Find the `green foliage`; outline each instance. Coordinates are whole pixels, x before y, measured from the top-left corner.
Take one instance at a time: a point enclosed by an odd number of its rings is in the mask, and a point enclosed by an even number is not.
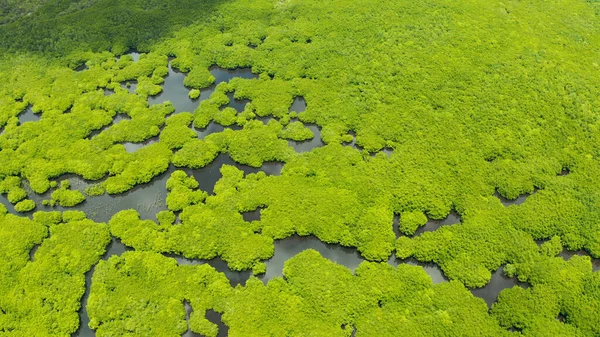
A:
[[[9,176],[5,178],[0,182],[0,193],[7,194],[7,198],[11,203],[15,204],[27,197],[27,193],[21,186],[21,181],[19,177],[13,176]]]
[[[166,198],[166,202],[168,209],[175,212],[182,210],[188,206],[200,203],[207,197],[207,193],[200,190],[194,190],[198,188],[198,183],[193,176],[188,177],[184,171],[179,170],[172,173],[166,184],[167,189],[169,192]]]
[[[1,331],[10,331],[9,335],[22,336],[42,335],[47,336],[61,336],[70,335],[75,332],[79,324],[78,311],[80,307],[80,301],[85,289],[85,273],[100,259],[109,241],[108,227],[104,224],[98,224],[86,219],[75,220],[69,215],[63,224],[60,213],[46,213],[36,212],[33,220],[8,214],[2,216],[0,236],[0,244],[3,248],[0,257],[0,295],[3,313],[0,325]],[[33,262],[29,260],[29,252],[35,244],[41,244],[35,254]]]
[[[194,100],[199,98],[201,93],[200,90],[196,89],[192,89],[191,91],[190,89],[189,95],[188,93],[190,99]]]
[[[89,196],[99,196],[104,194],[105,192],[105,190],[102,184],[93,184],[85,188],[85,194]]]
[[[279,135],[281,138],[294,140],[295,141],[301,141],[308,140],[314,138],[314,135],[312,131],[304,126],[302,122],[295,121],[289,124],[281,131]]]
[[[508,269],[511,275],[515,275],[533,285],[526,289],[516,287],[504,290],[500,293],[498,301],[492,308],[492,314],[502,326],[507,328],[514,327],[522,330],[524,336],[594,336],[600,333],[599,327],[594,323],[600,309],[600,298],[598,273],[592,271],[589,257],[575,256],[566,261],[559,257],[554,257],[543,254],[529,261],[512,265]],[[560,315],[564,316],[566,325],[556,319]]]
[[[170,117],[166,121],[166,125],[160,135],[160,142],[172,149],[177,149],[181,148],[186,144],[197,138],[197,133],[189,127],[193,119],[193,115],[189,113],[181,113]]]
[[[189,321],[193,330],[211,337],[216,337],[216,333],[206,333],[214,330],[213,324],[206,320],[204,312],[218,304],[219,300],[230,292],[229,282],[225,276],[207,265],[193,266],[178,266],[174,259],[167,258],[155,253],[143,252],[127,252],[119,257],[115,256],[106,261],[101,261],[96,268],[88,304],[88,312],[90,316],[90,327],[95,330],[98,336],[133,335],[181,336],[187,329],[186,314],[182,301],[188,300],[194,310]],[[152,316],[156,319],[147,319]]]
[[[258,167],[271,160],[286,163],[281,175],[249,174],[225,165],[214,195],[207,196],[181,174],[174,175],[167,205],[180,211],[181,224],[174,224],[174,213],[161,212],[155,221],[141,220],[135,211],[122,211],[111,218],[110,230],[134,249],[208,259],[220,256],[235,270],[265,271],[261,261],[273,255],[273,241],[295,234],[316,236],[323,241],[356,248],[368,261],[383,261],[392,255],[437,263],[451,281],[438,286],[427,284],[422,272],[367,263],[354,277],[349,271],[323,263],[309,253],[287,265],[286,277],[264,285],[254,279],[236,291],[230,309],[218,302],[214,306],[231,326],[231,335],[350,335],[354,325],[358,335],[507,335],[494,324],[522,329],[524,335],[597,335],[597,278],[584,257],[564,262],[555,257],[562,247],[600,257],[600,200],[598,60],[600,6],[596,2],[572,0],[558,2],[404,1],[160,1],[123,0],[17,2],[10,0],[0,4],[0,94],[0,190],[19,211],[34,207],[23,186],[39,194],[48,191],[62,174],[74,174],[92,181],[106,179],[90,193],[123,193],[165,172],[170,165],[200,169],[225,152],[237,163]],[[107,234],[75,215],[39,214],[33,222],[45,228],[66,228],[81,221],[74,233],[53,235],[41,246],[63,239],[70,242],[29,263],[21,246],[1,254],[22,254],[2,270],[3,330],[18,335],[68,335],[76,329],[76,302],[82,291],[82,273],[96,261]],[[121,293],[98,292],[94,326],[100,335],[147,334],[161,320],[141,321],[152,314],[152,305],[142,307],[146,290],[157,305],[174,306],[164,314],[164,334],[179,334],[184,328],[181,301],[189,297],[164,286],[173,280],[164,275],[155,294],[144,273],[136,282],[142,290],[128,299],[121,295],[136,289],[119,283]],[[250,67],[258,79],[235,78],[216,86],[214,93],[193,112],[167,118],[175,109],[170,103],[149,106],[147,97],[160,92],[169,56],[173,67],[185,72],[191,97],[215,81],[208,68]],[[470,297],[462,285],[479,288],[489,282],[492,271],[507,263],[506,270],[533,285],[526,290],[505,290],[489,318],[481,301]],[[155,254],[138,252],[106,264],[106,290],[128,275],[115,276],[122,262],[145,272],[144,260],[155,261],[152,277],[162,264],[180,269]],[[462,222],[414,237],[395,238],[392,228],[393,214],[401,214],[400,230],[410,235],[429,218],[442,220],[453,208],[462,216]],[[310,139],[305,123],[319,125],[325,146],[300,155],[286,141]],[[191,124],[200,129],[214,123],[244,126],[197,139]],[[216,328],[204,320],[202,310],[189,321],[195,331],[214,335]],[[262,207],[261,220],[248,224],[239,213]],[[241,113],[228,106],[229,95],[250,101]],[[302,96],[308,104],[305,112],[289,113],[294,98]],[[83,196],[62,187],[56,197],[68,203]],[[495,192],[510,200],[527,193],[526,202],[504,207]],[[28,107],[41,118],[36,122],[19,122]],[[114,59],[132,47],[144,52],[135,63],[130,55]],[[124,316],[101,300],[124,302]],[[134,94],[121,87],[122,82],[138,81]],[[121,143],[137,143],[142,148],[130,154]],[[356,134],[356,148],[340,145],[353,139],[349,131]],[[0,207],[8,227],[14,225],[14,220]],[[374,270],[367,283],[360,283],[370,267]],[[255,117],[273,117],[266,126]],[[41,240],[34,234],[25,247]],[[131,118],[114,123],[117,114]],[[379,152],[385,148],[394,149],[390,155]],[[534,240],[549,240],[539,248]],[[555,319],[560,312],[568,324]],[[155,136],[159,142],[143,144]],[[73,71],[85,63],[87,70]]]
[[[408,212],[403,212],[400,217],[399,224],[399,230],[403,233],[407,235],[413,235],[418,228],[419,227],[425,225],[428,219],[422,212],[416,211],[412,211]]]
[[[36,208],[36,204],[33,200],[25,199],[27,200],[23,200],[15,204],[14,209],[15,207],[15,211],[22,213],[24,212],[28,212]]]
[[[135,152],[125,156],[125,160],[116,162],[112,172],[114,175],[109,177],[103,184],[103,186],[109,194],[121,193],[130,189],[135,185],[149,182],[154,177],[166,171],[168,168],[172,152],[167,146],[161,143],[157,143],[146,146]]]
[[[62,180],[60,186],[60,188],[52,192],[51,199],[51,205],[58,204],[64,207],[72,207],[77,205],[84,201],[85,197],[81,191],[77,190],[70,190],[70,184],[68,180]]]
[[[394,268],[384,263],[361,263],[354,276],[350,270],[324,259],[315,251],[307,250],[287,261],[283,273],[285,279],[275,278],[266,285],[252,277],[244,287],[236,287],[231,296],[227,298],[223,320],[229,327],[229,336],[262,335],[276,336],[287,335],[350,336],[354,326],[357,330],[357,336],[501,336],[508,335],[507,331],[499,327],[494,319],[488,316],[486,304],[480,299],[474,297],[458,282],[434,285],[421,268],[404,265]]]

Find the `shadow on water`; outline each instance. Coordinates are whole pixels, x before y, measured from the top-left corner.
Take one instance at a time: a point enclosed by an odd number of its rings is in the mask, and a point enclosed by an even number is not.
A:
[[[216,258],[211,260],[191,259],[186,258],[181,256],[169,254],[164,254],[165,256],[170,257],[176,260],[179,265],[200,265],[207,264],[211,266],[220,272],[224,273],[229,280],[232,287],[234,287],[239,284],[244,285],[251,275],[251,271],[248,270],[244,271],[234,271],[230,269],[227,265],[227,263],[220,258]]]
[[[497,301],[498,295],[502,290],[507,288],[511,288],[515,286],[519,286],[523,288],[528,288],[529,285],[526,283],[518,281],[516,277],[509,277],[504,274],[504,266],[502,266],[498,269],[492,273],[492,277],[490,282],[485,286],[481,288],[471,289],[471,293],[475,296],[483,299],[487,304],[490,309],[492,304]]]
[[[21,113],[20,113],[18,117],[19,121],[19,124],[22,124],[26,122],[34,122],[40,120],[40,115],[33,112],[32,107],[31,105],[28,105],[26,109]]]
[[[427,223],[423,226],[420,226],[415,232],[414,236],[418,236],[425,232],[430,232],[435,231],[442,226],[457,224],[461,222],[461,216],[454,211],[451,211],[445,219],[439,220],[428,219]]]
[[[527,198],[535,193],[540,189],[536,188],[535,188],[532,194],[524,194],[520,195],[515,199],[508,199],[500,195],[498,191],[495,192],[494,196],[497,197],[504,206],[517,205],[521,204],[526,201]]]

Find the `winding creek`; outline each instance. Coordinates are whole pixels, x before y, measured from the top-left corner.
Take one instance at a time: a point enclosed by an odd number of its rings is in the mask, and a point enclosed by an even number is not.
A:
[[[153,179],[150,183],[139,185],[125,194],[90,197],[81,204],[71,209],[84,211],[90,219],[99,222],[108,222],[113,214],[126,209],[137,209],[142,219],[154,219],[157,212],[166,209],[165,199],[167,195],[166,181],[176,169],[172,164],[167,171]],[[273,257],[266,261],[267,272],[259,277],[265,283],[274,278],[282,276],[284,262],[307,248],[316,250],[324,257],[345,266],[353,271],[364,261],[356,249],[332,244],[327,244],[312,236],[302,237],[295,235],[285,239],[275,241],[275,252]],[[198,107],[200,101],[208,98],[218,83],[225,82],[235,77],[257,78],[249,69],[230,70],[214,67],[210,70],[216,80],[212,86],[201,91],[200,97],[194,101],[188,97],[189,89],[183,86],[184,74],[173,69],[169,63],[169,71],[160,94],[149,98],[149,104],[158,104],[168,100],[174,104],[176,113],[185,111],[192,112]],[[214,186],[221,176],[219,170],[223,165],[234,165],[247,174],[262,171],[270,175],[280,175],[284,163],[267,162],[260,168],[255,168],[235,163],[227,154],[221,154],[212,163],[201,169],[183,169],[187,173],[193,175],[199,183],[201,189],[212,195]],[[527,287],[527,285],[504,275],[502,266],[494,272],[490,283],[483,288],[471,290],[472,294],[483,299],[490,307],[496,300],[499,292],[503,289],[515,286]],[[227,276],[232,286],[245,283],[251,275],[251,271],[231,271],[222,259],[214,259],[209,261],[188,259],[178,256],[170,256],[180,264],[209,264]],[[405,263],[422,267],[431,277],[434,283],[444,282],[448,280],[438,266],[432,263],[422,263],[414,259],[398,260],[393,256],[386,262],[393,266]],[[86,275],[86,288],[80,312],[81,327],[73,336],[83,337],[94,336],[94,332],[86,326],[89,321],[85,307],[87,303],[94,267]],[[415,236],[446,226],[461,223],[460,215],[452,211],[444,220],[430,220],[416,231]],[[318,125],[306,125],[316,135],[312,140],[302,142],[288,141],[297,152],[305,152],[324,145],[321,139],[321,131]],[[127,247],[114,237],[102,259],[105,260],[114,255],[120,255],[131,248]],[[28,191],[30,197],[38,206],[37,210],[67,210],[59,206],[51,207],[42,205],[42,200],[49,199],[50,191],[40,196]],[[227,336],[227,328],[221,321],[221,315],[213,311],[209,311],[206,318],[219,325],[219,336]],[[82,190],[91,183],[72,175],[64,175],[58,180],[69,179],[73,188]],[[211,122],[206,129],[197,130],[198,137],[202,138],[212,133],[224,131],[225,127]],[[40,118],[29,108],[19,116],[20,123],[38,120]],[[126,150],[133,152],[146,145],[158,140],[156,137],[141,143],[125,143]],[[301,98],[296,98],[289,111],[302,112],[306,107],[306,102]],[[231,92],[229,105],[239,111],[243,110],[247,101],[234,99]],[[508,200],[496,195],[505,206],[523,203],[528,195],[523,195],[514,200]],[[261,209],[243,214],[246,221],[259,220]],[[0,201],[14,214],[14,208],[7,200],[5,196],[0,196]],[[134,93],[136,82],[130,81],[122,84]],[[566,259],[576,254],[581,255],[585,252],[564,252],[560,255]],[[400,236],[398,229],[398,217],[396,215],[393,226],[396,235]],[[600,270],[600,260],[593,259],[594,270]],[[118,114],[112,123],[116,123],[128,117]],[[184,302],[188,319],[192,310],[191,306]],[[183,336],[201,336],[188,330]],[[36,245],[30,254],[31,261],[35,259]],[[131,53],[134,60],[139,60],[139,54]],[[391,149],[384,149],[387,156],[392,154]],[[347,146],[357,147],[354,140]],[[90,136],[98,135],[101,129]]]

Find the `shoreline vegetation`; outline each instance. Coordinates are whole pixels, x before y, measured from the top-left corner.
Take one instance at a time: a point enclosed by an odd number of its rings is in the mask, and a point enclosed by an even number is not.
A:
[[[0,208],[0,335],[70,336],[78,329],[80,302],[86,289],[85,274],[94,268],[87,306],[91,329],[99,336],[179,336],[188,330],[214,337],[219,329],[204,317],[208,309],[221,314],[231,336],[263,335],[368,336],[600,336],[600,277],[591,260],[600,258],[600,58],[600,2],[578,0],[493,3],[477,0],[459,2],[263,0],[199,1],[11,1],[0,1],[0,192],[11,205]],[[274,255],[274,240],[311,235],[324,242],[355,248],[365,260],[354,272],[307,249],[286,261],[282,276],[265,283],[253,276],[243,285],[232,287],[224,274],[207,265],[181,265],[164,254],[206,260],[221,258],[231,270],[265,274],[265,261]],[[154,218],[140,217],[141,209],[118,210],[103,224],[76,209],[96,197],[124,195],[153,182],[162,174],[167,192]],[[503,289],[491,309],[468,290],[486,286],[497,269],[527,285]],[[155,101],[172,71],[183,73],[180,98],[198,103],[193,111],[176,110],[177,101]],[[437,264],[449,280],[435,285],[420,266],[386,264],[393,257]],[[222,164],[212,191],[195,171],[205,168],[225,154],[235,165]],[[109,243],[116,238],[134,250],[102,260]],[[443,220],[452,213],[460,220],[425,232],[427,222]],[[275,174],[266,174],[261,168],[274,162],[283,168]],[[587,256],[560,257],[563,251],[586,251]],[[256,211],[260,217],[247,222],[242,214]],[[232,72],[225,80],[216,76],[215,69]],[[187,322],[184,302],[193,309]],[[70,182],[85,179],[86,189]],[[244,69],[244,77],[236,77],[234,69]],[[314,144],[306,152],[297,144]]]

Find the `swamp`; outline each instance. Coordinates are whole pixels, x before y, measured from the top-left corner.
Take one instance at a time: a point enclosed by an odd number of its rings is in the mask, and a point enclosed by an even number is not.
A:
[[[128,336],[275,336],[416,336],[600,336],[600,17],[600,2],[591,0],[519,1],[255,0],[8,0],[0,2],[0,337],[41,336],[89,337]]]

